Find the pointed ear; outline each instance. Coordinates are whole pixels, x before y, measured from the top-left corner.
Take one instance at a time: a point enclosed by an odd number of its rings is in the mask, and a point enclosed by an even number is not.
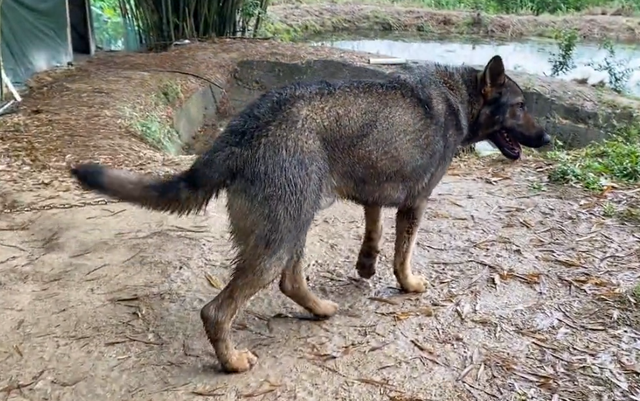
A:
[[[483,73],[485,81],[485,85],[488,87],[495,88],[500,87],[505,84],[506,78],[504,65],[502,59],[499,55],[495,55],[488,63],[485,68]]]

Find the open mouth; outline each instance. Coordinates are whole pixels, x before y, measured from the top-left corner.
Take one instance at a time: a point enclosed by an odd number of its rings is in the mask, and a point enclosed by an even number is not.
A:
[[[502,130],[496,132],[489,137],[489,140],[495,144],[504,156],[512,160],[518,160],[521,155],[521,145],[506,131]]]

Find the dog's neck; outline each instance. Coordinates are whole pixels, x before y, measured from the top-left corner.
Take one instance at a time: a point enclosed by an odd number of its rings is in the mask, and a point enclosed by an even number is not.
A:
[[[466,132],[462,136],[460,145],[465,146],[472,143],[479,135],[477,118],[482,106],[482,89],[483,71],[469,66],[457,66],[455,67],[447,66],[440,69],[439,74],[446,87],[452,92],[457,94],[462,101],[461,110],[468,123]]]
[[[471,67],[467,74],[464,74],[464,83],[467,95],[468,96],[466,109],[468,120],[468,131],[462,141],[461,146],[466,146],[475,143],[480,135],[479,129],[478,116],[482,107],[482,93],[484,74],[483,76],[483,71]]]

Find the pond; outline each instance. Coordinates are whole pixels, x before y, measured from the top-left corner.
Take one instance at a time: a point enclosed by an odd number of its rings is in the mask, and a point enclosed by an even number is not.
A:
[[[458,65],[462,64],[483,65],[493,56],[497,54],[502,56],[507,69],[539,75],[551,75],[551,64],[549,60],[558,49],[554,41],[530,40],[517,42],[467,41],[437,40],[392,36],[381,39],[319,40],[312,43],[314,45],[322,45],[357,51],[361,51],[399,58],[437,62]],[[587,65],[589,62],[604,63],[607,52],[596,44],[588,43],[578,43],[573,57],[577,68],[558,78],[570,80],[575,79],[586,80],[590,84],[601,82],[608,83],[609,76],[607,72],[598,71]],[[623,68],[636,68],[626,85],[626,92],[640,97],[640,45],[623,45],[615,44],[615,61]]]
[[[409,38],[399,35],[392,35],[385,38],[337,40],[315,40],[310,44],[329,46],[349,50],[360,51],[405,59],[437,62],[456,65],[467,64],[480,66],[485,65],[490,58],[497,54],[501,55],[507,69],[539,75],[551,75],[551,64],[549,60],[558,49],[554,41],[532,40],[515,42],[475,41],[427,39],[414,36]],[[607,52],[596,44],[581,43],[575,48],[574,61],[576,68],[557,78],[569,80],[575,79],[586,80],[590,85],[601,82],[608,83],[609,76],[607,72],[597,70],[587,65],[589,62],[604,63]],[[640,46],[618,45],[614,45],[615,57],[614,62],[625,68],[635,68],[626,85],[625,90],[632,95],[640,96]],[[476,151],[481,154],[490,154],[498,151],[488,142],[482,142],[476,145]]]

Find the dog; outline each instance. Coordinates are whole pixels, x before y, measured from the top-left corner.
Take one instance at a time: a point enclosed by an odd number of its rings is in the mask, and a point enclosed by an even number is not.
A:
[[[221,292],[201,309],[203,325],[223,370],[230,373],[249,371],[258,359],[250,350],[237,350],[231,337],[231,326],[237,314],[251,297],[278,278],[281,291],[297,304],[317,317],[328,318],[336,313],[339,306],[310,292],[303,273],[303,257],[307,233],[316,213],[339,199],[354,202],[364,208],[365,232],[355,267],[360,277],[368,279],[375,275],[382,231],[381,207],[396,207],[396,233],[393,271],[401,289],[406,292],[423,293],[426,287],[425,280],[411,271],[411,257],[418,229],[429,197],[446,172],[457,150],[483,140],[492,141],[508,159],[520,158],[521,145],[537,149],[550,143],[550,137],[528,112],[522,90],[505,72],[502,58],[496,54],[483,69],[433,64],[412,74],[396,74],[380,80],[358,80],[298,82],[264,93],[233,118],[207,152],[198,157],[188,170],[166,179],[90,163],[80,164],[69,170],[83,188],[150,209],[182,215],[203,210],[210,200],[225,190],[232,242],[236,251],[232,278]]]

